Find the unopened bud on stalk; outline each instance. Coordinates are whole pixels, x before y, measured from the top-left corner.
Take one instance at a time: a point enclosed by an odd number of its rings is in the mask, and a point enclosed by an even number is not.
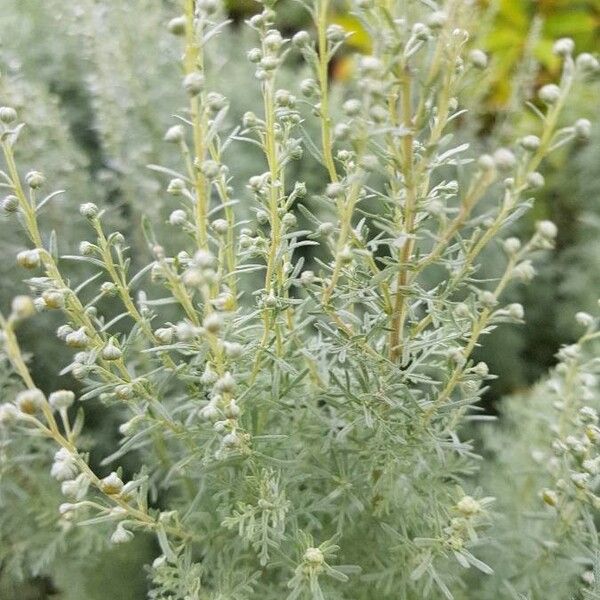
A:
[[[31,171],[25,175],[25,181],[28,186],[32,189],[37,189],[43,186],[46,180],[45,176],[41,172],[37,171]]]
[[[21,412],[30,415],[32,415],[40,411],[44,404],[45,398],[41,390],[36,388],[25,390],[19,393],[16,398],[16,405]]]
[[[12,301],[11,306],[12,314],[15,318],[20,319],[25,319],[33,316],[36,312],[35,305],[31,297],[24,295],[17,295]]]
[[[0,109],[0,121],[5,124],[9,124],[17,119],[17,113],[15,109],[11,107],[6,106],[2,106]]]
[[[184,16],[180,16],[174,18],[170,20],[167,26],[169,32],[174,35],[178,36],[182,36],[185,34],[186,26],[186,20]]]
[[[51,393],[48,400],[51,407],[56,410],[66,409],[70,407],[74,403],[75,399],[75,393],[69,390],[59,390]]]

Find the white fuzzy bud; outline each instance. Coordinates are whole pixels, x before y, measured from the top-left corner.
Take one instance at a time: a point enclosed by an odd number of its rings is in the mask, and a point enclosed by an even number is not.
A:
[[[2,106],[0,109],[0,121],[5,124],[9,124],[17,119],[17,113],[15,109],[11,107],[6,106]]]
[[[555,104],[560,98],[561,92],[560,88],[554,84],[547,84],[540,89],[538,93],[539,98],[545,103],[549,105]]]
[[[192,97],[197,96],[201,92],[204,87],[205,80],[203,75],[199,72],[194,72],[187,74],[183,81],[183,85],[184,89],[188,95]]]
[[[494,162],[498,169],[504,171],[508,171],[514,168],[516,164],[516,159],[512,151],[508,149],[504,148],[500,148],[496,150],[493,156]]]
[[[181,125],[174,125],[167,130],[164,137],[164,140],[170,143],[178,143],[182,141],[185,137],[185,128]]]
[[[575,50],[575,46],[574,41],[570,38],[565,37],[557,40],[553,46],[553,51],[556,55],[564,57],[571,56]]]
[[[104,478],[100,482],[100,489],[105,493],[109,495],[116,495],[120,494],[123,488],[123,482],[116,472],[112,472],[111,474]]]
[[[34,302],[29,296],[23,295],[18,295],[12,300],[11,307],[12,314],[15,318],[20,319],[25,319],[30,317],[34,315],[36,311]]]
[[[40,411],[45,402],[45,397],[41,390],[35,388],[22,391],[17,394],[16,401],[16,405],[21,412],[27,414],[32,415]]]
[[[481,50],[477,49],[473,49],[469,54],[469,61],[475,68],[483,70],[488,66],[488,58],[486,54]]]
[[[114,544],[121,544],[129,542],[134,538],[134,533],[124,527],[120,522],[111,536],[110,541]]]
[[[56,410],[60,410],[69,408],[73,404],[75,400],[75,395],[73,391],[67,390],[58,390],[50,394],[48,400],[51,407]]]

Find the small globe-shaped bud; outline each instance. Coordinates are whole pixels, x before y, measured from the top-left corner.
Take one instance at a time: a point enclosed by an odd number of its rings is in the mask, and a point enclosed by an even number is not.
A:
[[[18,411],[17,407],[12,404],[6,403],[0,405],[0,427],[5,427],[11,425],[18,420]]]
[[[588,53],[582,53],[576,58],[576,63],[577,67],[584,71],[593,72],[597,72],[600,68],[600,64],[598,60],[592,55]]]
[[[305,286],[310,285],[314,283],[316,279],[314,272],[310,270],[307,270],[302,272],[300,276],[300,280],[301,284]]]
[[[303,30],[299,31],[293,36],[292,41],[293,44],[298,47],[301,48],[305,47],[311,43],[311,37],[307,31]]]
[[[42,294],[42,298],[46,307],[52,309],[60,309],[64,307],[64,294],[59,290],[53,289],[45,290]]]
[[[89,342],[89,338],[84,327],[74,331],[66,336],[65,341],[68,346],[74,348],[86,348]]]
[[[593,316],[585,312],[581,311],[575,314],[575,318],[576,322],[583,327],[589,327],[594,324],[594,320]]]
[[[479,49],[474,49],[470,51],[468,58],[471,64],[474,67],[481,70],[486,69],[488,65],[488,58],[485,52]]]
[[[2,106],[0,109],[0,122],[7,124],[11,123],[17,119],[17,113],[15,109],[11,107],[6,106]]]
[[[168,31],[172,34],[178,36],[184,36],[186,29],[186,20],[184,16],[180,16],[174,18],[170,20],[167,26]]]
[[[279,31],[273,29],[267,32],[263,41],[265,48],[270,51],[275,52],[280,48],[283,43],[283,39]]]
[[[487,377],[489,374],[489,368],[487,364],[482,361],[478,363],[472,368],[472,372],[478,376],[479,376],[483,378]]]
[[[260,62],[263,56],[262,51],[258,48],[251,48],[247,53],[247,58],[251,63],[255,63],[255,64]]]
[[[292,213],[288,213],[290,212],[284,214],[282,218],[282,222],[283,226],[287,229],[291,229],[297,225],[297,220],[296,216]]]
[[[111,474],[104,478],[100,482],[100,488],[105,494],[110,495],[116,495],[120,494],[123,488],[123,482],[116,472],[112,472]]]
[[[205,385],[211,385],[215,383],[218,379],[218,375],[210,363],[207,363],[205,367],[204,371],[200,378],[201,383]]]
[[[117,292],[117,285],[112,282],[103,282],[100,287],[100,291],[105,295],[111,296],[116,294]]]
[[[497,304],[497,299],[494,293],[488,290],[480,292],[479,297],[480,301],[485,307],[490,308]]]
[[[87,241],[82,241],[79,245],[79,251],[81,255],[88,256],[93,255],[95,251],[95,246],[91,243]]]
[[[221,329],[223,324],[221,318],[218,313],[211,313],[205,317],[202,324],[205,330],[212,334],[218,334]]]
[[[111,543],[116,544],[121,544],[129,542],[133,540],[134,536],[133,532],[127,529],[120,522],[112,534],[110,539]]]
[[[239,435],[235,432],[230,432],[224,436],[222,442],[224,446],[230,448],[234,448],[240,445],[241,441]]]
[[[591,136],[592,125],[590,121],[582,118],[577,120],[574,126],[574,130],[577,137],[582,140],[585,141],[589,140]]]
[[[326,33],[327,38],[331,43],[335,44],[344,41],[345,37],[346,37],[346,33],[343,27],[337,24],[332,24],[327,28]]]
[[[184,140],[185,136],[185,128],[181,125],[174,125],[167,130],[164,137],[164,140],[170,143],[178,143]]]
[[[373,56],[365,56],[361,58],[359,65],[361,71],[365,74],[372,75],[376,74],[380,71],[382,67],[382,63],[377,57]]]
[[[427,25],[432,29],[439,29],[443,27],[447,22],[448,18],[447,14],[443,11],[435,11],[428,16],[427,21]]]
[[[206,98],[206,103],[210,110],[214,112],[218,112],[227,106],[227,99],[222,94],[215,92],[210,92]]]
[[[19,393],[16,398],[16,405],[21,412],[25,414],[31,415],[35,414],[41,410],[45,401],[45,397],[42,391],[36,388],[25,390]]]
[[[328,222],[324,222],[319,225],[318,230],[318,234],[327,236],[329,235],[334,231],[335,227],[333,223]]]
[[[300,84],[300,88],[302,93],[305,97],[312,97],[318,90],[317,82],[313,79],[308,78],[303,80]]]
[[[232,393],[235,391],[236,383],[234,378],[230,372],[226,372],[223,376],[216,381],[215,386],[216,391],[223,393]]]
[[[514,237],[512,237],[505,240],[503,244],[504,251],[509,255],[513,255],[521,249],[521,243],[519,239]]]
[[[308,547],[303,556],[303,561],[313,566],[321,566],[325,562],[325,558],[322,551],[318,548],[314,547]]]
[[[219,235],[225,235],[229,229],[229,225],[226,219],[220,218],[222,219],[217,219],[212,222],[211,226],[215,232]]]
[[[24,295],[18,295],[12,300],[11,307],[12,315],[18,319],[26,319],[32,316],[36,313],[36,310],[34,302],[31,297]]]
[[[224,342],[224,350],[227,357],[231,359],[235,359],[240,358],[243,354],[244,349],[242,345],[236,342]]]
[[[556,225],[551,221],[547,220],[543,220],[536,223],[536,230],[539,235],[547,239],[555,239],[558,233],[558,229]]]
[[[512,274],[514,278],[524,281],[531,281],[535,276],[535,269],[530,261],[526,260],[516,265],[513,270]]]
[[[67,324],[66,324],[59,326],[56,332],[57,337],[62,340],[65,341],[67,336],[71,333],[73,332],[73,330],[71,326]]]
[[[101,355],[104,360],[110,361],[119,360],[122,356],[122,352],[118,346],[117,346],[112,338],[108,343],[102,350]]]
[[[542,188],[545,184],[545,179],[541,173],[536,171],[531,173],[527,177],[527,182],[530,187],[536,189]]]
[[[333,133],[336,140],[340,140],[340,141],[344,140],[348,138],[351,132],[350,127],[345,123],[339,123],[335,125]]]
[[[456,508],[463,516],[467,517],[471,517],[481,512],[481,507],[480,503],[470,496],[466,495],[457,503]]]
[[[59,391],[52,392],[49,397],[48,400],[51,407],[56,410],[62,410],[67,409],[72,406],[75,400],[75,395],[73,391],[67,390],[57,390]]]
[[[495,165],[499,170],[504,171],[508,171],[514,168],[516,164],[516,159],[512,151],[508,149],[504,148],[500,148],[495,151],[493,156]]]
[[[344,185],[338,182],[332,182],[327,185],[326,192],[326,196],[331,199],[336,199],[344,196],[345,190]]]
[[[213,160],[207,160],[203,161],[200,167],[201,172],[209,179],[214,179],[218,176],[220,172],[220,168],[219,163]]]
[[[283,89],[278,89],[275,94],[275,101],[278,106],[283,107],[293,107],[295,100],[294,96],[287,90]]]
[[[523,137],[520,141],[521,146],[528,152],[534,152],[538,150],[540,146],[541,141],[539,137],[534,135],[530,135]]]
[[[33,269],[39,267],[41,263],[40,254],[35,248],[34,250],[25,250],[18,253],[16,259],[17,264],[21,267],[28,269]]]
[[[561,91],[558,85],[552,84],[548,84],[539,89],[538,96],[544,103],[550,105],[554,104],[560,99]]]
[[[229,419],[236,419],[240,416],[241,410],[233,398],[225,407],[224,410],[225,416]]]
[[[356,116],[360,113],[362,106],[361,102],[357,99],[350,99],[345,101],[342,107],[343,111],[347,116],[352,117]]]
[[[558,496],[555,491],[548,489],[544,489],[542,492],[542,499],[545,504],[552,507],[556,507],[559,502]]]
[[[341,263],[346,264],[352,262],[354,256],[353,253],[352,249],[349,245],[345,245],[338,254],[338,257],[341,262]]]
[[[491,155],[487,154],[482,154],[478,159],[477,163],[480,169],[487,171],[492,171],[495,167],[495,160]]]
[[[275,56],[265,56],[260,60],[260,65],[264,71],[262,75],[258,75],[260,71],[257,71],[257,78],[263,80],[267,78],[267,72],[273,71],[280,65],[280,60]]]
[[[557,40],[553,46],[553,51],[556,55],[564,57],[571,56],[575,49],[575,45],[574,41],[570,38],[565,37]]]
[[[185,182],[180,178],[174,178],[170,180],[167,189],[168,193],[175,196],[183,194],[186,188]]]
[[[183,87],[187,94],[192,97],[196,96],[201,93],[204,87],[205,81],[203,74],[199,72],[195,71],[185,76],[183,83]]]
[[[41,172],[37,171],[31,171],[25,175],[25,181],[28,186],[32,189],[36,189],[41,188],[44,184],[46,180],[45,176]]]
[[[98,215],[99,211],[97,205],[93,203],[89,202],[90,203],[85,203],[80,206],[79,210],[81,215],[88,219],[93,219]]]
[[[8,195],[3,199],[2,204],[2,209],[7,213],[13,213],[17,211],[19,207],[19,201],[16,195]]]
[[[430,38],[431,33],[428,27],[422,23],[418,22],[413,25],[412,30],[412,35],[418,40],[422,41],[426,41]]]
[[[159,328],[155,330],[154,335],[158,341],[164,344],[170,344],[173,339],[173,329],[170,327],[163,328]]]
[[[172,212],[169,217],[169,223],[174,226],[180,226],[184,225],[187,221],[187,215],[185,211],[181,209],[177,209]]]

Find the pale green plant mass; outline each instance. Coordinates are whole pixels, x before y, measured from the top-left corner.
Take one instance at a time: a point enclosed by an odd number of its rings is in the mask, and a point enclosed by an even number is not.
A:
[[[24,85],[17,76],[3,76],[0,121],[4,230],[21,229],[2,256],[29,273],[1,317],[3,402],[0,406],[0,506],[0,565],[13,579],[49,576],[95,552],[129,544],[146,564],[149,598],[164,600],[510,598],[596,598],[598,476],[596,318],[581,312],[576,319],[586,333],[578,345],[563,348],[548,392],[557,396],[549,413],[541,383],[531,404],[510,399],[506,409],[514,430],[485,425],[485,460],[471,438],[478,421],[489,420],[478,404],[493,373],[474,357],[487,334],[506,323],[523,323],[524,307],[503,301],[504,290],[534,279],[536,258],[554,247],[558,227],[540,219],[528,239],[514,237],[515,223],[532,205],[550,154],[591,136],[591,122],[581,118],[567,125],[561,115],[571,93],[599,73],[595,57],[577,54],[570,38],[559,39],[553,48],[561,66],[559,80],[541,86],[513,116],[523,130],[500,145],[493,138],[473,145],[465,131],[473,98],[481,98],[491,57],[474,46],[482,13],[475,3],[356,0],[350,8],[371,38],[373,53],[352,58],[351,80],[332,84],[331,68],[352,33],[331,22],[329,0],[300,0],[313,25],[289,36],[275,28],[278,4],[265,0],[246,24],[231,24],[217,0],[183,0],[165,5],[136,0],[129,10],[117,2],[49,3],[83,45],[90,114],[95,114],[96,150],[107,164],[80,169],[71,200],[61,203],[56,174],[36,168],[35,134],[15,99]],[[53,389],[36,374],[36,341],[23,351],[19,325],[32,326],[49,311],[57,313]],[[119,24],[137,10],[147,12],[144,31],[132,38]],[[148,97],[143,82],[146,60],[157,84]],[[49,228],[45,213],[56,204],[60,219]],[[52,159],[79,160],[68,146]],[[481,269],[490,249],[502,257]],[[534,474],[523,482],[522,468]]]

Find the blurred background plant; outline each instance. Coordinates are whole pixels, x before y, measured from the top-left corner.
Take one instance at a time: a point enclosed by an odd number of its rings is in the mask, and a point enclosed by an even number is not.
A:
[[[121,229],[133,247],[133,261],[147,253],[138,222],[144,213],[166,228],[172,200],[164,194],[161,175],[147,169],[148,164],[172,165],[177,159],[167,145],[159,143],[180,101],[178,51],[165,27],[176,5],[168,0],[82,0],[74,4],[58,0],[0,0],[0,94],[3,104],[14,105],[36,135],[23,134],[19,149],[22,168],[35,166],[46,173],[51,188],[69,191],[48,206],[44,219],[49,229],[58,229],[81,202],[93,201],[111,208],[107,216],[112,227]],[[490,338],[480,356],[498,376],[489,395],[490,400],[529,386],[548,370],[560,345],[578,337],[572,323],[576,311],[592,309],[600,288],[600,176],[593,177],[600,165],[600,130],[595,128],[588,143],[572,146],[553,156],[551,172],[531,214],[519,226],[517,234],[532,230],[534,221],[547,217],[559,225],[558,244],[539,269],[534,285],[512,291],[512,300],[525,306],[527,325],[518,328],[507,325]],[[600,36],[600,0],[481,0],[477,43],[493,56],[478,95],[465,100],[472,113],[464,118],[464,138],[485,148],[527,129],[527,122],[516,122],[512,110],[527,89],[537,88],[556,76],[560,63],[551,51],[556,37],[571,36],[579,51],[598,52]],[[65,600],[105,598],[109,592],[83,588],[90,574],[60,568],[66,548],[39,549],[39,555],[22,557],[11,541],[11,526],[28,520],[5,511],[0,518],[0,598],[45,598],[56,587]],[[212,57],[223,75],[210,86],[223,92],[232,102],[228,118],[236,124],[253,104],[259,109],[261,98],[251,70],[239,59],[241,47],[251,47],[241,22],[259,7],[250,0],[227,0],[233,26],[221,34],[229,39],[219,45],[221,55]],[[25,349],[35,341],[38,359],[32,367],[38,378],[54,388],[56,353],[65,351],[53,341],[57,319],[50,313],[36,319],[35,329],[25,327],[20,335]],[[103,553],[93,568],[111,572],[120,564],[125,574],[111,598],[142,598],[146,583],[143,576],[130,577],[149,554],[152,542],[140,537],[136,553]],[[330,68],[335,93],[340,93],[354,66],[354,52],[369,52],[370,39],[343,1],[335,3],[329,19],[354,32],[347,49]],[[565,119],[567,124],[582,116],[599,121],[599,82],[578,88]],[[278,26],[288,34],[310,26],[308,14],[294,0],[281,0]],[[12,263],[1,263],[0,306],[21,290],[20,275]],[[260,169],[261,156],[247,149],[227,159],[237,165],[236,176],[243,180]],[[295,165],[310,189],[322,186],[324,178],[309,155]],[[1,222],[0,255],[13,255],[21,243],[17,232]],[[108,448],[115,434],[110,415],[88,412],[88,418],[105,437]],[[61,232],[61,253],[70,253],[84,236],[76,224]],[[4,490],[0,498],[0,507],[11,505],[6,493],[34,499],[36,494],[26,486],[21,490]],[[281,85],[303,78],[303,73],[288,65],[281,75]],[[6,469],[22,468],[3,456],[0,484],[7,478]],[[47,464],[39,464],[33,447],[31,469],[47,474]],[[3,394],[12,383],[6,373],[2,374]],[[542,67],[531,69],[533,57]],[[47,511],[56,516],[55,505]]]

